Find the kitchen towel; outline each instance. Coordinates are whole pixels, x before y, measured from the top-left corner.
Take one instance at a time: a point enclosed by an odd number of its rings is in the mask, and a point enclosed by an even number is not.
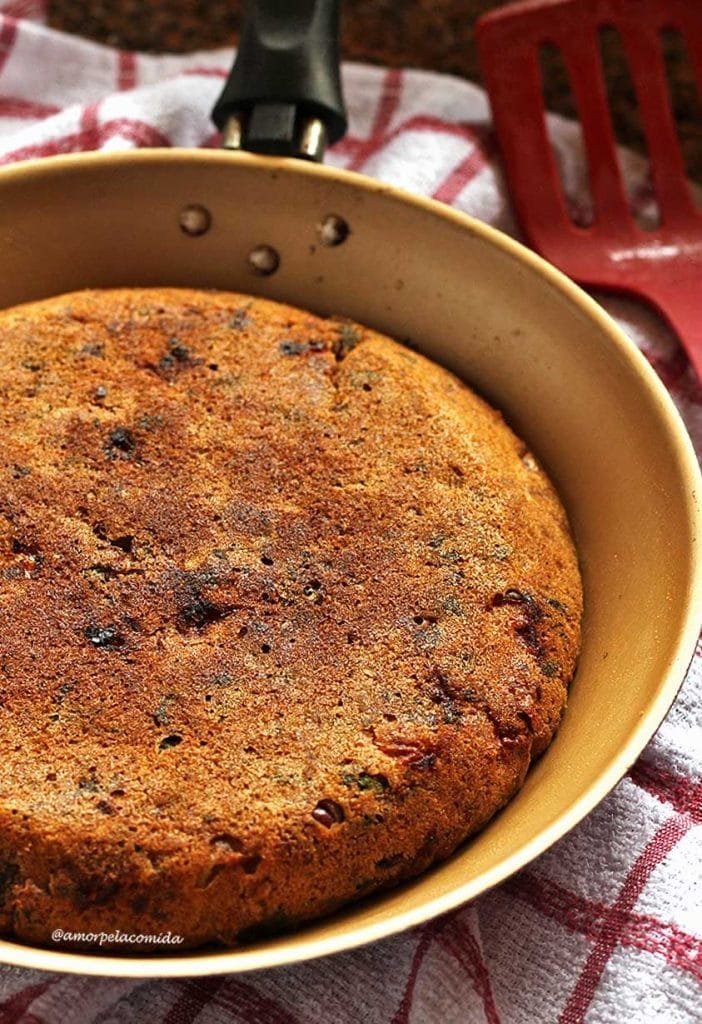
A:
[[[556,846],[506,883],[461,910],[401,936],[325,960],[247,975],[165,981],[87,978],[0,967],[0,1024],[126,1024],[131,1021],[176,1024],[461,1024],[700,1024],[702,1009],[702,647],[697,654],[677,702],[640,760],[598,809]],[[165,57],[121,52],[55,32],[44,26],[40,0],[0,1],[0,164],[82,150],[218,145],[208,114],[232,60],[230,50]],[[437,74],[346,65],[343,77],[350,115],[350,134],[331,151],[328,161],[445,202],[519,237],[502,176],[485,92],[468,82]],[[675,338],[651,311],[630,300],[599,297],[657,369],[686,422],[699,453],[702,449],[702,392]],[[586,222],[590,213],[578,126],[554,116],[549,124],[573,216]],[[652,201],[645,160],[624,150],[619,153],[637,217],[651,217]]]

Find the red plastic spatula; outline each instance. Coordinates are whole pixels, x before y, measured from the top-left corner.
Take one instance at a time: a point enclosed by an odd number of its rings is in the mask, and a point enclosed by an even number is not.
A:
[[[582,284],[633,293],[652,302],[673,326],[702,381],[702,212],[696,208],[689,189],[671,105],[662,50],[661,32],[673,28],[682,33],[700,90],[702,86],[702,0],[524,0],[487,14],[477,24],[477,39],[483,77],[486,84],[513,202],[528,240],[546,258]],[[633,218],[619,169],[600,57],[598,32],[603,28],[616,28],[622,41],[636,93],[650,157],[652,182],[660,212],[660,226],[652,231],[641,229]],[[592,226],[577,227],[569,217],[546,127],[543,101],[539,51],[547,43],[561,50],[581,123],[594,208]]]

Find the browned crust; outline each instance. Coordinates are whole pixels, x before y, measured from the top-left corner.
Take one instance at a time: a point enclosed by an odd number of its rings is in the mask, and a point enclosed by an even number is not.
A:
[[[189,946],[302,920],[423,870],[490,818],[520,786],[531,758],[545,749],[560,719],[578,648],[582,589],[564,512],[543,472],[495,412],[441,367],[369,330],[241,295],[155,289],[77,293],[0,314],[0,893],[0,930],[30,941],[47,942],[53,930],[181,933]]]

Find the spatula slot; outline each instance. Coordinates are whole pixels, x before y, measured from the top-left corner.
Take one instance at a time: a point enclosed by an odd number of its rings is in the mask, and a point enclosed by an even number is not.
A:
[[[594,206],[582,128],[577,113],[577,108],[565,60],[560,48],[553,43],[547,42],[539,45],[539,60],[544,107],[548,110],[550,97],[558,95],[567,107],[567,115],[572,121],[559,124],[558,134],[553,129],[560,116],[545,112],[545,126],[568,215],[573,224],[586,229],[594,222]]]
[[[631,215],[641,229],[651,231],[659,228],[661,219],[660,211],[651,180],[649,151],[640,113],[639,104],[622,38],[617,28],[605,25],[599,28],[598,33],[602,68],[607,69],[604,75],[609,111],[615,137],[619,139],[634,137],[641,154],[616,147],[616,158],[630,207]]]
[[[702,177],[702,171],[693,134],[689,129],[702,124],[702,103],[700,97],[700,83],[696,81],[688,48],[681,32],[676,27],[669,27],[661,31],[661,44],[670,99],[678,132],[678,137],[687,177],[691,179]],[[702,208],[702,186],[691,190],[692,200],[698,208]]]

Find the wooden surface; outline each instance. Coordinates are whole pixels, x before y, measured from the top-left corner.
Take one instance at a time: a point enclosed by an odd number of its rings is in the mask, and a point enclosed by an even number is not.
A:
[[[343,52],[350,59],[441,70],[479,81],[479,70],[473,39],[473,24],[483,12],[504,4],[502,0],[343,0]],[[175,52],[226,45],[235,42],[242,2],[235,0],[49,0],[50,22],[57,27],[123,48]],[[702,182],[702,109],[681,40],[670,34],[663,43],[671,78],[673,98],[683,150],[690,173]],[[620,47],[610,38],[602,45],[616,132],[622,141],[643,151],[645,145],[633,93]],[[546,60],[545,91],[549,108],[570,115],[574,113],[564,74],[556,61]]]

